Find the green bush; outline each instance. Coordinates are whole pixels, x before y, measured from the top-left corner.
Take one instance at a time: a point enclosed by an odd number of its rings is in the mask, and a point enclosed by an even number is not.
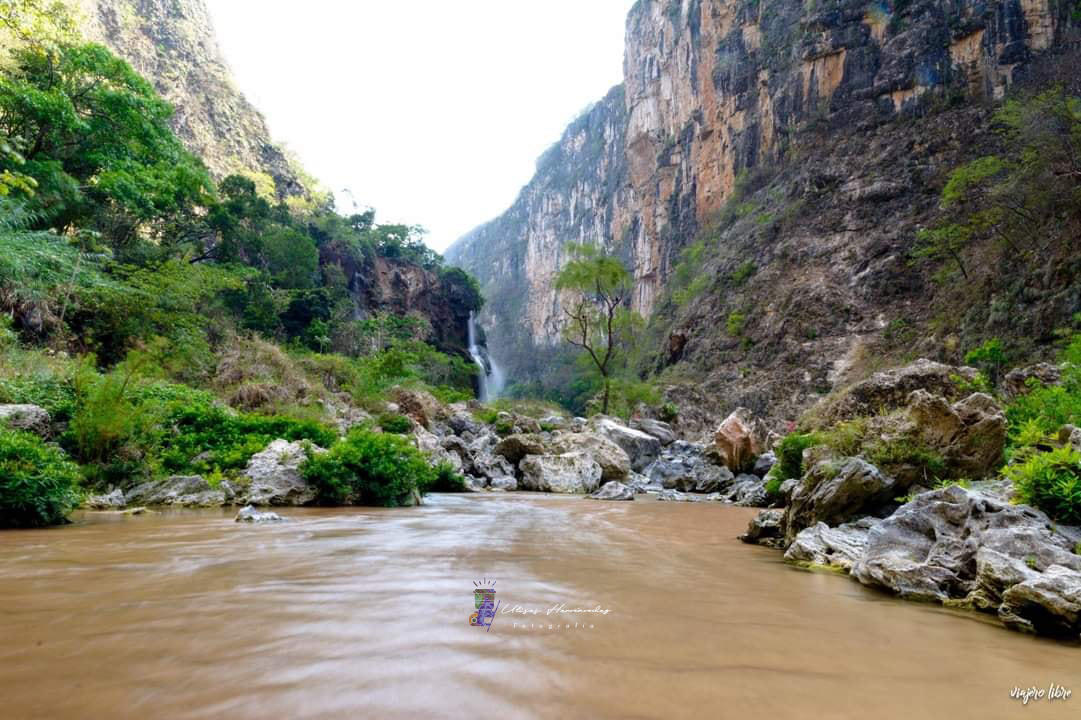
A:
[[[1047,452],[1037,452],[1030,455],[1024,462],[1010,466],[1004,471],[1006,476],[1013,481],[1018,497],[1024,502],[1043,510],[1054,520],[1068,524],[1081,524],[1081,453],[1067,447]]]
[[[745,314],[738,312],[732,312],[729,316],[726,323],[726,328],[729,335],[735,337],[741,336],[745,328],[747,318]]]
[[[387,433],[402,435],[409,434],[413,428],[413,422],[407,417],[403,415],[394,413],[384,413],[378,417],[378,423],[382,430]]]
[[[28,433],[0,430],[0,527],[28,528],[65,523],[67,514],[75,507],[77,500],[74,488],[79,476],[78,467],[68,460],[61,451],[47,445],[39,438]]]
[[[423,492],[442,493],[460,493],[466,491],[466,482],[464,476],[456,470],[448,463],[444,462],[437,465],[434,470],[433,481],[429,487],[421,489]]]
[[[1064,364],[1061,384],[1047,387],[1033,380],[1029,392],[1013,400],[1006,410],[1009,426],[1011,446],[1024,445],[1021,437],[1022,433],[1032,434],[1038,429],[1048,436],[1055,435],[1064,424],[1081,424],[1081,334],[1076,334],[1059,358]]]
[[[169,430],[161,438],[161,457],[163,466],[169,473],[206,472],[212,470],[224,471],[243,468],[253,456],[274,440],[309,441],[324,447],[330,446],[337,438],[336,433],[316,422],[287,417],[237,413],[216,403],[212,395],[179,386],[160,384],[147,389],[150,395],[166,402],[163,426]]]
[[[815,434],[808,434],[792,433],[781,440],[776,449],[777,461],[777,468],[773,473],[773,477],[777,479],[778,489],[780,484],[789,479],[803,477],[803,451],[819,443],[819,437]]]
[[[313,455],[302,465],[301,472],[306,481],[315,487],[318,493],[318,502],[327,505],[353,504],[392,507],[412,505],[417,494],[436,485],[438,478],[436,471],[429,466],[424,456],[403,437],[361,430],[355,430],[325,453]]]

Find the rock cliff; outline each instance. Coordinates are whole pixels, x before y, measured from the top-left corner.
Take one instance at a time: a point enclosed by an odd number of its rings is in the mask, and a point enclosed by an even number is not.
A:
[[[862,368],[861,355],[892,326],[919,326],[938,310],[927,303],[927,280],[904,261],[918,229],[933,217],[943,174],[970,155],[988,133],[990,107],[1045,59],[1077,47],[1079,36],[1072,4],[1050,0],[907,2],[756,0],[639,0],[628,17],[624,83],[576,121],[538,164],[537,174],[508,213],[465,236],[446,253],[449,260],[478,275],[490,301],[483,320],[494,352],[519,379],[541,371],[534,361],[558,348],[562,310],[552,284],[571,242],[602,245],[624,257],[635,276],[634,308],[653,320],[654,371],[684,362],[695,379],[696,392],[725,396],[714,404],[780,407],[780,416],[805,406]],[[674,299],[679,263],[698,241],[698,286]],[[1050,300],[1038,324],[1069,309]],[[924,351],[928,355],[950,352],[949,342]]]
[[[153,82],[159,93],[175,107],[174,129],[191,151],[200,156],[218,179],[231,174],[244,174],[256,180],[262,192],[276,192],[280,198],[308,194],[303,175],[271,139],[265,120],[237,88],[218,45],[205,0],[69,0],[76,12],[79,28],[88,39],[104,44],[126,60],[141,74]]]

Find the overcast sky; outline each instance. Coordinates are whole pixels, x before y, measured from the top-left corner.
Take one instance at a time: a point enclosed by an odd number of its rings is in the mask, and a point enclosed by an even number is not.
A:
[[[507,209],[533,173],[535,161],[581,110],[621,80],[625,17],[634,0],[253,0],[208,0],[223,50],[241,89],[267,117],[273,136],[295,152],[308,170],[339,195],[339,208],[347,211],[341,190],[350,189],[361,207],[375,207],[379,221],[425,225],[430,245],[440,251],[463,234]]]

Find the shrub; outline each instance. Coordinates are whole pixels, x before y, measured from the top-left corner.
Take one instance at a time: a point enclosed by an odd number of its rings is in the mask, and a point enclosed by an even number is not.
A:
[[[887,473],[904,465],[918,470],[924,482],[940,482],[947,479],[949,468],[942,455],[927,447],[911,439],[904,437],[888,441],[884,440],[874,443],[866,452],[867,460]]]
[[[1016,398],[1007,408],[1006,413],[1009,424],[1011,446],[1024,445],[1023,433],[1030,438],[1038,430],[1049,436],[1056,434],[1063,425],[1081,423],[1081,334],[1076,334],[1059,359],[1064,363],[1061,384],[1048,387],[1033,381],[1028,393]]]
[[[728,334],[734,337],[739,337],[744,332],[746,321],[746,317],[743,313],[737,312],[732,312],[727,319],[726,327]]]
[[[670,423],[678,419],[679,413],[679,408],[675,403],[667,402],[660,407],[659,414],[661,420]]]
[[[267,416],[234,412],[217,404],[211,395],[179,386],[160,384],[147,389],[147,393],[165,405],[163,426],[171,430],[162,436],[160,453],[164,468],[171,473],[222,471],[243,468],[253,456],[274,440],[309,441],[321,446],[330,446],[336,439],[336,434],[319,423],[282,416]]]
[[[403,415],[394,413],[385,413],[378,417],[378,423],[382,430],[387,433],[402,435],[409,434],[413,428],[413,422],[407,417]]]
[[[1043,510],[1054,520],[1069,524],[1081,524],[1081,453],[1068,447],[1042,453],[1034,453],[1022,463],[1010,466],[1004,471],[1006,476],[1013,481],[1018,497],[1024,502]]]
[[[777,468],[773,475],[778,481],[778,487],[784,480],[803,477],[803,451],[819,443],[820,439],[816,434],[808,434],[792,433],[781,440],[776,449],[777,459]]]
[[[733,273],[731,277],[733,285],[738,287],[743,285],[752,277],[757,273],[757,265],[751,260],[747,260],[738,267]]]
[[[0,527],[26,528],[64,523],[67,515],[76,505],[75,486],[79,476],[78,467],[68,460],[61,451],[47,445],[39,438],[28,433],[0,430]]]
[[[465,477],[457,471],[448,463],[444,462],[437,465],[434,470],[433,481],[429,487],[421,489],[425,492],[440,493],[459,493],[467,491]]]
[[[428,464],[424,456],[403,437],[360,430],[355,430],[325,453],[312,456],[302,465],[301,472],[306,481],[316,488],[319,502],[328,505],[354,504],[393,507],[413,504],[416,494],[436,485],[437,473]]]

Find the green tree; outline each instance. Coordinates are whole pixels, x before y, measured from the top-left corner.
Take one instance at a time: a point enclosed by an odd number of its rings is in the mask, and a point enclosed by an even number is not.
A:
[[[60,43],[54,46],[26,45],[12,51],[12,66],[0,78],[0,133],[22,150],[18,171],[32,177],[38,185],[33,206],[46,214],[50,225],[63,228],[78,224],[102,231],[118,247],[132,244],[148,234],[162,236],[166,227],[207,203],[214,188],[203,163],[184,149],[169,127],[173,109],[160,98],[149,83],[101,45]],[[13,158],[0,156],[0,172],[12,172]]]
[[[586,351],[603,380],[602,413],[608,413],[611,393],[611,375],[620,340],[620,310],[628,297],[632,284],[630,275],[619,259],[597,248],[590,246],[572,246],[570,250],[572,258],[557,275],[556,289],[567,293],[570,302],[564,309],[568,319],[564,335],[567,342]]]

